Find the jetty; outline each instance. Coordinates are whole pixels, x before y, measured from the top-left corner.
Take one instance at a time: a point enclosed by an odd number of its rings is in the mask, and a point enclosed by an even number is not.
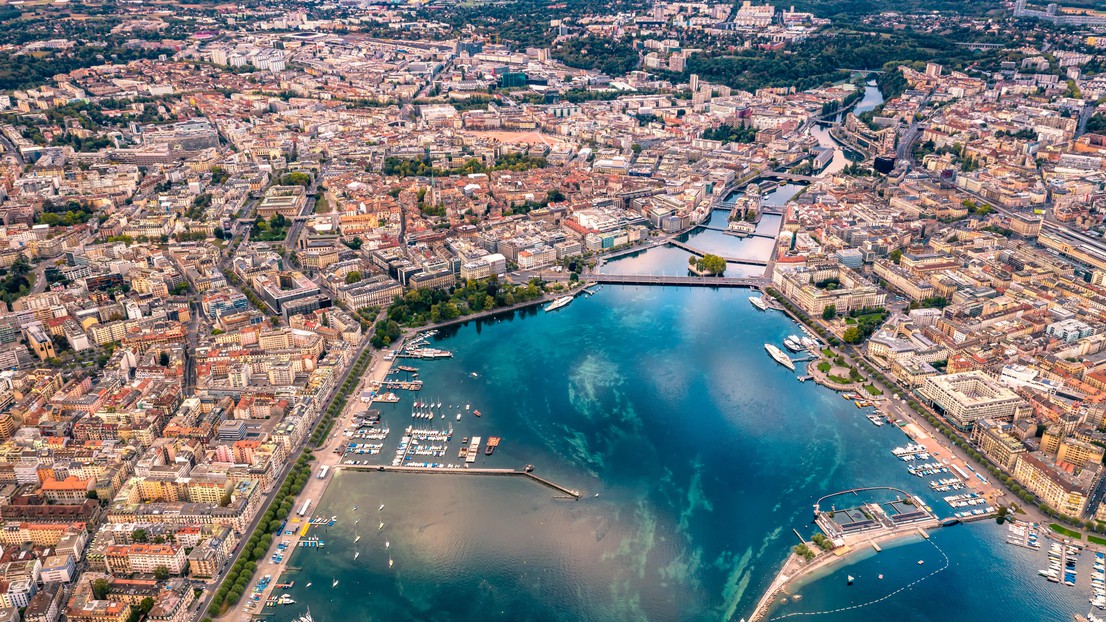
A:
[[[582,496],[581,492],[553,482],[524,469],[484,468],[455,468],[382,465],[342,465],[337,468],[346,470],[430,474],[472,475],[518,477],[523,477],[574,499],[579,500]]]

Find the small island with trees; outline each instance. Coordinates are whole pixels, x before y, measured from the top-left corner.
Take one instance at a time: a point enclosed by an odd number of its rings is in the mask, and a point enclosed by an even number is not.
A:
[[[727,266],[726,261],[720,256],[708,253],[701,257],[689,256],[689,271],[700,276],[720,276],[724,274]]]

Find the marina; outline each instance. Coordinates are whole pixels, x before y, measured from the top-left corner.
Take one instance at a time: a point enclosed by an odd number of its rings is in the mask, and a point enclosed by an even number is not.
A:
[[[854,425],[858,415],[876,414],[811,383],[796,383],[747,346],[749,342],[781,344],[798,329],[781,314],[760,314],[744,292],[727,290],[608,287],[571,312],[581,320],[569,326],[554,314],[524,314],[524,321],[482,320],[448,331],[427,347],[448,348],[454,357],[419,366],[423,390],[382,406],[379,426],[395,433],[386,440],[342,439],[341,444],[385,444],[381,453],[346,456],[363,464],[343,464],[327,478],[331,485],[314,514],[340,515],[322,550],[296,547],[292,563],[303,568],[289,594],[299,605],[276,609],[274,622],[286,622],[305,605],[325,619],[362,616],[401,619],[411,596],[460,620],[481,620],[482,609],[453,599],[458,590],[474,591],[485,581],[500,587],[494,607],[516,599],[579,619],[622,619],[635,616],[656,620],[741,618],[771,583],[771,574],[795,542],[767,537],[776,528],[809,525],[810,506],[787,502],[771,516],[752,516],[738,534],[727,519],[762,501],[759,490],[793,488],[789,499],[818,498],[825,489],[848,488],[858,467],[869,477],[895,485],[930,508],[945,507],[944,497],[980,490],[984,482],[956,483],[957,471],[933,440],[898,437],[899,426]],[[901,546],[889,546],[873,532],[859,534],[858,546],[873,552],[886,579],[851,563],[832,581],[845,591],[845,572],[854,576],[854,602],[880,601],[894,607],[909,606],[978,576],[965,574],[965,555],[993,532],[994,520],[964,528],[932,530],[932,546],[905,517],[899,519]],[[705,558],[727,560],[724,565],[692,564],[682,579],[659,585],[653,577],[676,559],[667,545],[640,556],[618,550],[618,544],[653,540],[702,549]],[[702,307],[717,329],[686,328],[679,344],[647,337],[679,321],[675,311],[695,304],[701,297],[729,304]],[[804,454],[804,465],[775,460],[767,473],[745,464],[736,472],[701,449],[718,440],[743,456]],[[446,454],[392,463],[404,435],[410,448],[415,432],[448,436]],[[770,616],[838,610],[840,598],[818,584],[803,584],[802,601]],[[642,362],[671,355],[674,347],[680,356],[734,363],[682,368],[678,377],[638,372]],[[413,403],[429,392],[462,407],[436,409],[433,421],[412,419]],[[386,502],[377,531],[347,520],[350,505],[375,508]],[[614,584],[641,608],[635,615],[610,594]],[[517,577],[543,571],[543,590],[533,590]],[[940,462],[947,472],[921,477],[908,470]],[[495,460],[508,467],[530,462],[541,465],[541,476],[516,468],[497,468]],[[1006,545],[1000,534],[998,560],[1028,549]],[[1045,612],[1054,613],[1058,601],[1032,593]],[[777,430],[769,441],[749,433],[768,424]],[[988,618],[986,607],[957,603],[979,619]],[[917,508],[884,509],[890,523]],[[937,544],[961,564],[945,570]],[[693,413],[686,425],[671,425],[672,412]],[[476,436],[481,438],[474,463],[464,462]],[[757,481],[757,487],[735,496],[740,481]],[[750,378],[735,396],[720,390]],[[633,309],[637,324],[620,323],[627,309]],[[503,438],[490,456],[485,452],[492,436]],[[809,481],[811,469],[828,474],[825,480]],[[1021,559],[1009,566],[1036,575]],[[551,495],[520,483],[525,479],[543,486]],[[686,530],[671,529],[687,511]],[[463,479],[419,475],[488,475]],[[702,583],[703,590],[684,589],[691,580]],[[444,441],[417,443],[432,451]],[[748,588],[727,592],[731,580]],[[695,389],[673,392],[667,383]],[[850,608],[834,615],[848,621]],[[479,405],[479,418],[465,404]]]

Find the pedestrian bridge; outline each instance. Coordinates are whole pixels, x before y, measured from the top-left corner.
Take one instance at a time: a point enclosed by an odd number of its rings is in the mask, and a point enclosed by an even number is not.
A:
[[[619,275],[597,274],[589,274],[587,280],[598,283],[636,285],[663,285],[714,287],[735,287],[756,288],[760,286],[761,279],[753,278],[725,277],[695,276],[628,275]]]

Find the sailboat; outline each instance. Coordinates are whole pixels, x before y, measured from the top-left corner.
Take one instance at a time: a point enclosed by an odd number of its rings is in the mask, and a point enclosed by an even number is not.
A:
[[[392,568],[394,564],[394,560],[390,558],[389,559],[389,568]]]
[[[847,578],[847,585],[852,585],[854,581],[854,577],[850,575],[848,575]]]
[[[332,588],[337,587],[339,583],[339,580],[335,578],[333,581],[332,586]]]
[[[306,585],[308,588],[312,586],[313,584],[312,582],[308,582]]]
[[[355,536],[355,543],[357,543],[361,538],[361,536],[359,534]]]
[[[378,509],[378,511],[382,511],[384,507],[384,504],[381,504]]]
[[[390,541],[386,541],[386,549],[390,548]]]
[[[378,531],[383,529],[384,523],[381,521],[378,528]]]

